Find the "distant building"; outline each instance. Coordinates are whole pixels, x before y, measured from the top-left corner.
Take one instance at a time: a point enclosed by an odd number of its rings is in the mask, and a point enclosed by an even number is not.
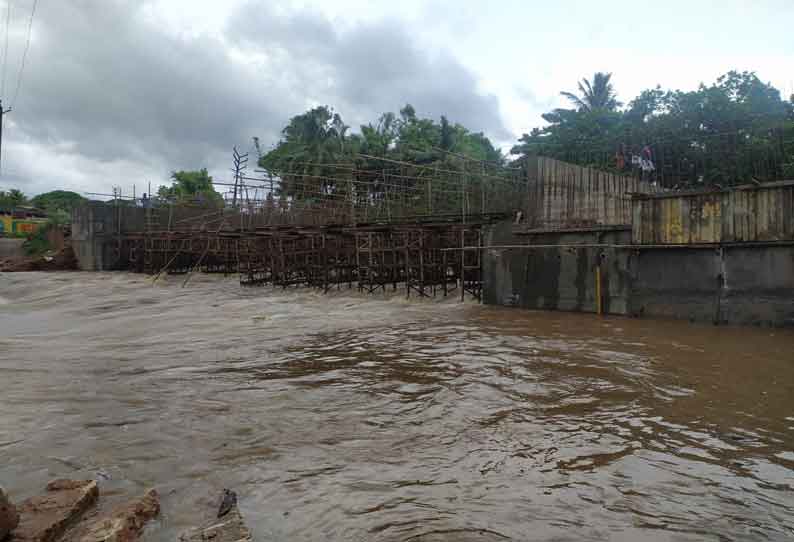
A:
[[[29,207],[19,207],[12,209],[0,209],[0,236],[13,236],[19,234],[31,234],[35,232],[47,222],[47,215],[41,210]]]

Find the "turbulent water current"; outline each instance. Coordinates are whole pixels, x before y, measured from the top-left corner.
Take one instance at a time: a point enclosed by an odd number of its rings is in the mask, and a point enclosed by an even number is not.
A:
[[[0,274],[0,483],[17,500],[37,493],[55,477],[98,478],[103,492],[133,494],[155,486],[162,496],[163,517],[146,531],[147,541],[171,541],[197,522],[196,510],[227,487],[238,492],[241,510],[258,541],[479,540],[619,540],[623,541],[780,540],[794,538],[794,331],[724,327],[488,307],[453,300],[409,301],[396,294],[367,296],[345,290],[324,294],[309,290],[243,289],[234,278],[197,276],[184,288],[181,278],[169,277],[153,286],[150,277],[118,273]]]

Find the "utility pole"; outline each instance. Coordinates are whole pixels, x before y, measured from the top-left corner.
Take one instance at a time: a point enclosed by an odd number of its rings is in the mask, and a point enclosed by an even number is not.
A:
[[[242,187],[244,172],[247,166],[248,157],[248,153],[240,154],[234,146],[233,151],[234,170],[235,176],[233,198],[232,206],[235,207],[237,202],[238,186],[239,184],[241,199],[242,197]]]
[[[11,108],[5,110],[2,105],[2,99],[0,99],[0,174],[2,171],[1,163],[2,155],[2,138],[3,122],[3,118],[7,113],[11,112]]]

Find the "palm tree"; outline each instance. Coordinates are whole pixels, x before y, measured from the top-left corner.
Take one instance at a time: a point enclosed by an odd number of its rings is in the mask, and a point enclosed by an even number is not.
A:
[[[28,199],[21,190],[15,188],[8,191],[0,191],[0,207],[5,207],[14,208],[28,204]]]
[[[259,159],[259,164],[281,176],[280,190],[290,197],[303,198],[315,197],[333,191],[336,187],[335,177],[340,171],[333,166],[343,160],[351,139],[347,132],[349,128],[342,120],[341,116],[326,106],[320,106],[292,118],[287,126],[282,132],[282,138],[277,147]]]
[[[561,95],[567,98],[581,111],[591,112],[595,110],[604,110],[613,111],[618,108],[622,104],[616,100],[616,93],[611,83],[611,73],[596,72],[593,77],[592,83],[585,78],[577,84],[581,95],[581,96],[568,92],[561,92]]]

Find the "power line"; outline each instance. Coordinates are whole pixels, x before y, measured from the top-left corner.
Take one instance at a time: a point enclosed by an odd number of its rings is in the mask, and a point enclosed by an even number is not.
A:
[[[2,84],[0,87],[0,98],[5,97],[5,89],[7,61],[9,42],[9,35],[10,19],[12,2],[11,0],[7,0],[7,7],[5,29],[5,42],[3,54],[2,71]]]
[[[17,83],[13,98],[11,104],[12,108],[16,103],[22,80],[23,72],[25,68],[26,60],[31,40],[32,26],[38,1],[39,0],[34,0],[31,11],[27,32],[26,44],[24,49],[19,71]]]

